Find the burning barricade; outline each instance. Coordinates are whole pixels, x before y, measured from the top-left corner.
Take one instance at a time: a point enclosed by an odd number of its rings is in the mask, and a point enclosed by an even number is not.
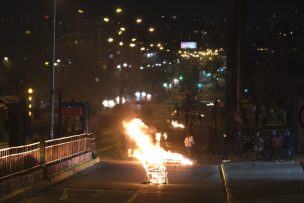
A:
[[[123,125],[125,129],[125,133],[136,143],[137,148],[128,150],[129,157],[133,157],[141,161],[142,164],[146,171],[149,183],[156,184],[164,184],[168,182],[167,175],[167,170],[164,164],[169,163],[177,163],[185,165],[192,165],[193,163],[192,161],[177,153],[173,153],[162,148],[160,144],[161,138],[166,139],[167,135],[166,134],[156,133],[154,139],[150,132],[148,127],[139,119],[133,119],[130,121],[124,121]]]

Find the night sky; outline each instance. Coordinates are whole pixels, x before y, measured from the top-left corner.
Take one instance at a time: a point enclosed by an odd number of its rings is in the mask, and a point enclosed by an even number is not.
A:
[[[119,6],[123,7],[126,11],[125,15],[136,16],[150,17],[164,15],[191,16],[198,16],[211,23],[216,23],[227,15],[227,0],[189,0],[185,1],[159,0],[113,0],[109,1],[101,0],[57,0],[58,6],[58,11],[64,16],[69,16],[71,10],[80,8],[88,11],[91,17],[113,14],[113,8]],[[289,12],[296,9],[302,11],[304,10],[304,1],[300,0],[248,0],[246,1],[249,19],[261,20],[265,17],[273,15],[275,13],[283,18],[281,19],[288,18]],[[16,0],[3,0],[0,10],[1,12],[0,16],[13,16],[24,15],[26,16],[38,14],[52,13],[52,6],[53,0],[28,0],[24,1]]]

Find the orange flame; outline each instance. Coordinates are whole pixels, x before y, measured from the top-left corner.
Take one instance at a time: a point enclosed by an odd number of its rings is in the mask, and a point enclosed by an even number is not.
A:
[[[160,141],[162,137],[166,139],[167,135],[166,134],[156,133],[155,138],[155,143],[152,138],[152,137],[149,133],[149,128],[139,119],[133,119],[130,121],[124,121],[123,125],[125,129],[125,133],[135,142],[138,148],[133,150],[132,156],[141,161],[141,162],[147,173],[148,178],[150,183],[158,184],[167,183],[167,173],[165,163],[173,163],[188,164],[192,165],[193,163],[192,161],[184,157],[180,154],[167,151],[160,146]],[[130,155],[130,150],[128,152]]]
[[[175,128],[180,128],[184,129],[186,127],[184,125],[179,123],[176,121],[172,120],[171,125]]]

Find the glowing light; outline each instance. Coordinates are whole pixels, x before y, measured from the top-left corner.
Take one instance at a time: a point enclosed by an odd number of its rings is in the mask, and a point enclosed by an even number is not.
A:
[[[123,67],[127,67],[129,65],[127,63],[123,63]]]
[[[123,126],[127,135],[134,141],[137,146],[137,148],[128,151],[129,155],[141,161],[141,163],[145,170],[150,183],[155,184],[164,184],[168,182],[167,176],[167,172],[166,168],[165,163],[177,163],[191,165],[194,163],[190,160],[177,153],[173,153],[162,148],[161,149],[160,143],[161,139],[167,139],[167,134],[156,133],[153,140],[151,134],[149,134],[149,127],[144,124],[140,119],[133,119],[129,121],[123,121]]]
[[[130,45],[129,46],[133,48],[134,47],[137,45],[134,43],[130,43]]]
[[[79,8],[78,13],[83,14],[84,12],[84,11],[80,9]]]
[[[46,60],[44,63],[45,66],[48,66],[49,64],[48,60],[47,62]]]
[[[109,39],[108,37],[108,42],[110,43],[114,41],[114,39],[110,37]]]
[[[145,97],[147,95],[146,92],[142,92],[141,95],[143,97]]]
[[[9,61],[8,57],[4,57],[3,59],[6,63],[7,62]]]
[[[104,100],[102,103],[104,107],[108,108],[112,108],[116,105],[115,104],[114,100]]]
[[[175,85],[180,81],[176,78],[174,78],[173,81]]]
[[[137,18],[136,21],[136,23],[140,24],[141,22],[142,24],[142,19],[141,18]]]
[[[120,29],[122,32],[126,31],[126,28],[124,27],[120,27]]]
[[[124,43],[121,41],[120,43],[119,41],[119,46],[123,46]]]
[[[116,8],[116,13],[120,14],[120,12],[121,14],[123,10],[121,9],[123,8]]]
[[[28,98],[29,101],[32,101],[32,97],[30,95]]]
[[[140,51],[144,51],[145,49],[145,47],[141,47],[140,50]]]
[[[151,102],[152,96],[151,94],[147,94],[147,95],[146,97],[149,102],[150,100]]]
[[[139,98],[141,96],[140,92],[136,92],[135,95],[135,96]]]
[[[155,28],[153,27],[151,27],[147,30],[151,33],[155,31]]]
[[[184,125],[179,123],[176,121],[172,120],[171,125],[175,128],[180,128],[184,129],[186,127]]]
[[[107,17],[104,17],[103,20],[105,22],[109,22],[111,20]]]
[[[27,92],[30,94],[32,94],[34,92],[32,88],[29,88]]]
[[[132,38],[131,41],[134,42],[136,41],[136,38]]]
[[[205,104],[208,106],[214,106],[214,103],[210,102],[211,103]]]

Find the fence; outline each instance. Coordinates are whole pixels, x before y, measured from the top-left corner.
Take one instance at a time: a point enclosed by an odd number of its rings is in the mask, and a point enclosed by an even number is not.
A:
[[[40,144],[39,142],[31,144],[3,149],[0,150],[0,179],[1,179],[20,173],[27,171],[40,166]]]
[[[14,175],[28,171],[41,166],[41,162],[46,164],[50,164],[58,162],[78,156],[94,150],[95,144],[95,140],[92,136],[92,134],[82,134],[50,140],[45,141],[44,146],[39,142],[27,145],[20,146],[3,149],[0,150],[0,180]]]
[[[45,141],[45,164],[48,164],[71,158],[85,153],[93,150],[92,138],[92,134],[79,134],[81,135],[76,135],[68,137],[66,137],[50,140]]]

